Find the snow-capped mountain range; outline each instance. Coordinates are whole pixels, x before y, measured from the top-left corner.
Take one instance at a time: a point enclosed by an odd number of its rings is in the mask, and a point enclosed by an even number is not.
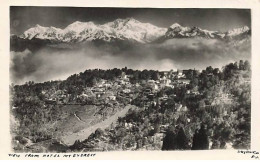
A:
[[[249,27],[245,26],[241,28],[237,28],[226,31],[228,32],[211,31],[197,27],[184,27],[180,25],[177,23],[174,24],[170,26],[165,34],[165,37],[168,38],[182,38],[199,37],[211,39],[231,39],[244,34],[250,34],[250,30]]]
[[[187,38],[200,37],[210,39],[229,39],[236,38],[241,36],[250,34],[250,30],[247,26],[240,28],[230,30],[226,32],[212,31],[207,30],[196,27],[184,27],[177,23],[175,23],[168,28],[164,28],[158,27],[149,23],[143,23],[133,18],[129,18],[125,19],[116,19],[115,21],[106,23],[102,25],[95,24],[92,22],[81,22],[77,21],[67,26],[66,28],[62,29],[54,27],[45,27],[38,25],[27,30],[23,34],[18,37],[30,40],[34,38],[45,40],[55,41],[60,42],[69,42],[67,43],[76,42],[90,41],[97,40],[101,40],[109,42],[115,40],[126,40],[133,41],[141,43],[150,43],[155,41],[159,39],[163,40],[175,38]]]

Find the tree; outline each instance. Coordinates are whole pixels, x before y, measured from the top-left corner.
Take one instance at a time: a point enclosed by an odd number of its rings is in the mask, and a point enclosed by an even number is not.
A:
[[[199,138],[199,133],[198,129],[196,129],[193,137],[192,148],[190,149],[194,150],[199,149],[199,140],[198,142]]]
[[[219,68],[214,68],[213,73],[215,75],[216,75],[220,72]]]
[[[247,59],[244,63],[244,70],[250,70],[250,66],[251,68],[249,61]]]
[[[76,140],[72,146],[70,146],[70,149],[75,150],[81,149],[82,147],[82,142],[81,144],[80,140]]]
[[[218,140],[214,140],[212,145],[211,149],[220,149],[220,141]]]
[[[149,71],[145,69],[146,70],[143,70],[140,74],[140,78],[143,80],[148,80],[151,76],[150,72]]]
[[[154,80],[159,80],[160,78],[160,76],[158,72],[156,71],[152,73],[151,79]]]
[[[177,149],[175,147],[175,134],[173,128],[174,127],[170,127],[167,132],[166,135],[163,140],[162,150],[173,150]]]
[[[161,132],[160,131],[160,121],[161,121],[158,115],[155,121],[154,128],[154,134],[157,133]]]
[[[182,126],[179,130],[177,135],[176,138],[175,143],[176,141],[176,149],[181,150],[189,149],[189,147],[188,142],[189,142],[187,137],[184,131],[183,127]]]
[[[239,70],[244,70],[244,64],[243,60],[240,60],[239,63]]]
[[[212,73],[213,73],[213,68],[210,66],[206,68],[206,72],[207,74]]]
[[[97,80],[96,77],[92,77],[90,80],[90,86],[92,87],[96,85],[97,84]]]
[[[160,131],[160,127],[159,123],[156,123],[154,127],[154,134],[157,133],[161,132]]]
[[[205,105],[205,101],[204,100],[200,100],[202,101],[199,101],[199,107],[200,109],[204,109],[206,104]]]
[[[198,78],[192,78],[192,79],[189,85],[190,87],[190,89],[192,89],[197,86],[198,86],[199,82]]]
[[[194,77],[194,70],[190,69],[186,72],[185,73],[186,78],[191,79],[195,78]]]
[[[117,143],[121,143],[123,139],[127,134],[126,129],[123,127],[121,127],[117,130],[116,135]]]
[[[99,129],[96,129],[95,133],[95,137],[98,138],[104,134],[104,131],[102,129],[98,128]]]
[[[209,149],[209,143],[208,136],[207,136],[205,127],[202,123],[200,130],[195,132],[193,139],[192,148],[190,149],[195,150],[205,150]]]
[[[234,69],[237,70],[239,69],[238,63],[236,61],[234,64]]]

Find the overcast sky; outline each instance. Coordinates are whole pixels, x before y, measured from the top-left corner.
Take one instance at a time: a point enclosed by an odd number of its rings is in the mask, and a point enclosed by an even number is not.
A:
[[[251,27],[251,19],[250,10],[244,9],[172,9],[138,8],[89,8],[67,7],[10,7],[10,18],[11,34],[20,34],[29,28],[38,24],[42,26],[52,26],[60,28],[64,28],[68,25],[76,21],[84,21],[82,22],[92,21],[98,24],[102,24],[107,22],[112,21],[118,18],[123,18],[132,17],[142,22],[147,22],[155,25],[161,27],[168,27],[174,23],[178,23],[184,26],[197,26],[205,29],[212,30],[226,31],[230,29],[243,26],[247,26]]]

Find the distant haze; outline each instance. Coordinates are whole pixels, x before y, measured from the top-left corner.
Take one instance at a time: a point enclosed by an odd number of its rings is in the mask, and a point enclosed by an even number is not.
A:
[[[177,69],[204,69],[208,66],[216,67],[220,68],[226,64],[244,59],[250,60],[251,57],[250,42],[245,43],[238,47],[231,46],[221,41],[215,40],[201,39],[172,39],[160,44],[132,45],[126,48],[122,49],[118,47],[107,44],[107,45],[96,46],[90,42],[74,49],[62,49],[54,47],[46,47],[34,53],[28,50],[21,52],[11,52],[11,81],[17,84],[21,84],[27,81],[32,80],[36,82],[41,82],[50,80],[65,79],[72,74],[82,72],[88,69],[93,69],[98,68],[103,69],[122,68],[126,66],[129,68],[142,70],[145,69],[164,70]]]

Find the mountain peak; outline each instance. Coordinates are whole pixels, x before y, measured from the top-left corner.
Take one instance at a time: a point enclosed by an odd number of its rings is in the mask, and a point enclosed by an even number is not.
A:
[[[124,23],[122,24],[133,23],[140,23],[140,22],[132,17],[127,17],[129,18],[121,19],[122,18],[117,19],[112,22],[107,23],[107,24],[112,23],[117,24]]]
[[[95,24],[91,21],[87,22],[76,21],[74,22],[66,27],[66,28],[79,26],[84,25],[93,25]]]
[[[249,31],[250,30],[248,26],[243,26],[243,27],[231,29],[232,30],[227,31],[227,36],[230,37],[236,36],[244,33]]]
[[[250,28],[248,26],[245,26],[241,27],[242,31],[248,31]]]
[[[173,24],[169,27],[173,29],[177,27],[182,27],[180,24],[176,23]]]
[[[236,28],[232,29],[227,32],[237,31],[241,31],[244,32],[249,30],[249,27],[247,26],[242,26],[244,27]]]
[[[243,26],[241,29],[243,34],[244,33],[250,31],[250,28],[248,26]]]
[[[35,28],[44,28],[44,27],[38,24],[37,25],[36,23]]]
[[[130,22],[140,22],[132,17],[127,17],[129,18],[124,19]]]

